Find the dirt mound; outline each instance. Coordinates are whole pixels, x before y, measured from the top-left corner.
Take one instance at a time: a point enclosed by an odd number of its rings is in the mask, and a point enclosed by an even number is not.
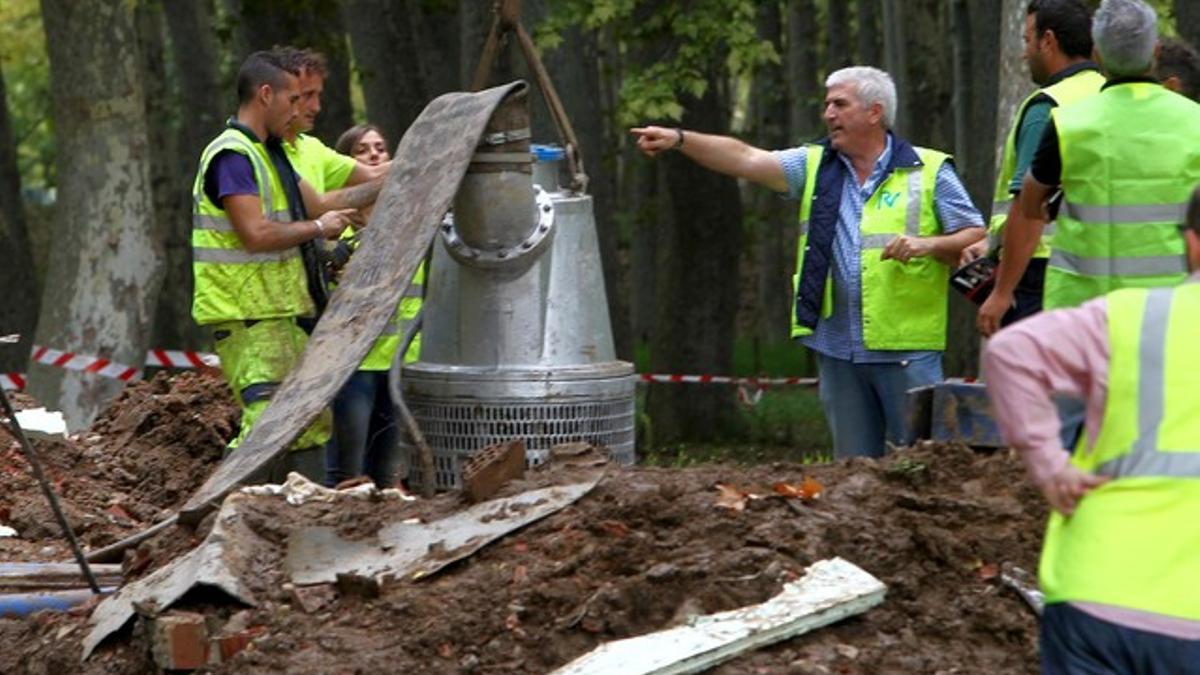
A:
[[[294,598],[281,569],[287,530],[304,525],[331,524],[348,536],[369,533],[380,522],[456,509],[456,496],[445,495],[432,502],[287,506],[278,498],[255,498],[243,516],[248,525],[278,546],[255,560],[261,573],[253,584],[261,604],[243,616],[255,634],[250,646],[214,672],[308,672],[543,673],[605,642],[667,627],[693,616],[764,601],[816,560],[840,555],[876,575],[889,586],[886,601],[866,614],[773,647],[744,655],[716,670],[721,673],[867,673],[1036,672],[1036,622],[1031,612],[995,578],[995,567],[1007,560],[1031,570],[1035,565],[1045,514],[1039,495],[1026,483],[1018,460],[1007,452],[982,456],[962,447],[929,446],[901,452],[881,461],[856,460],[829,465],[713,466],[689,469],[614,469],[592,492],[570,507],[503,539],[423,582],[395,582],[374,593],[335,592],[329,605],[307,612]],[[0,658],[0,672],[26,662],[74,670],[84,619],[44,614],[22,621],[0,621],[0,639],[21,647]],[[718,482],[765,496],[777,480],[798,485],[806,474],[825,486],[822,497],[809,505],[777,497],[746,500],[744,511],[718,507]],[[133,639],[121,638],[100,649],[84,667],[86,672],[133,672],[148,666],[145,645],[135,628]],[[180,533],[161,535],[152,547],[163,556]],[[208,597],[202,610],[226,617],[239,608],[226,605],[215,610]]]
[[[136,532],[172,513],[204,480],[221,457],[228,438],[235,434],[239,413],[222,379],[196,373],[173,375],[161,373],[151,380],[128,386],[88,431],[61,440],[34,440],[35,450],[61,501],[63,509],[84,546],[92,550]],[[0,539],[0,560],[64,560],[70,557],[62,535],[18,445],[2,431],[3,441],[0,463],[0,523],[17,529],[18,538]],[[25,396],[16,401],[20,408],[33,407],[33,400]]]

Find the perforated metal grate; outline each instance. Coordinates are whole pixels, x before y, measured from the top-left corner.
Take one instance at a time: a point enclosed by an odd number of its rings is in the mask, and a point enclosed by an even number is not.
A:
[[[635,423],[633,397],[611,400],[575,401],[569,403],[495,402],[474,401],[470,403],[438,401],[409,393],[407,402],[434,454],[435,470],[435,486],[439,489],[451,489],[460,487],[462,465],[475,451],[488,446],[518,438],[526,440],[527,464],[531,466],[544,462],[551,448],[561,444],[584,441],[607,448],[613,460],[625,464],[634,463]],[[412,447],[405,446],[404,453],[410,479],[415,484],[421,484],[423,479]]]

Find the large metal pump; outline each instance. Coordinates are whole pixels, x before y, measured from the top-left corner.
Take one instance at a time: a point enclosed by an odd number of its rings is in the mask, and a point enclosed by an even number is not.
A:
[[[403,396],[433,454],[436,487],[458,487],[462,463],[478,449],[507,440],[524,439],[529,463],[540,463],[553,445],[582,440],[607,447],[615,461],[634,462],[634,372],[632,365],[615,357],[591,197],[580,190],[560,186],[565,153],[561,148],[531,145],[527,96],[521,93],[506,100],[492,116],[456,196],[452,215],[446,218],[435,241],[427,281],[420,360],[402,368]],[[408,448],[410,477],[423,483],[414,448]]]

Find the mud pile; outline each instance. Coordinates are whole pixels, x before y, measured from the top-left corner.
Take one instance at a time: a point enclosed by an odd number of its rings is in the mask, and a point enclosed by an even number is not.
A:
[[[372,502],[287,506],[280,498],[255,497],[244,514],[247,524],[275,546],[255,558],[260,572],[253,584],[259,607],[247,609],[208,597],[195,598],[196,608],[225,620],[236,613],[254,636],[249,646],[213,672],[299,672],[544,673],[603,643],[675,625],[692,616],[765,601],[817,560],[838,555],[866,569],[889,585],[885,602],[867,613],[770,648],[746,654],[714,670],[719,673],[869,673],[1036,672],[1036,619],[1019,598],[997,582],[996,570],[1003,561],[1034,569],[1045,515],[1039,496],[1025,481],[1018,460],[1008,453],[981,455],[960,446],[922,446],[879,461],[857,460],[829,465],[712,466],[688,469],[614,468],[590,494],[560,512],[504,538],[422,582],[398,581],[373,590],[331,588],[324,606],[303,606],[281,571],[288,531],[309,524],[333,525],[345,536],[370,537],[380,523],[413,516],[431,517],[461,507],[453,494],[418,503]],[[25,620],[0,620],[0,639],[17,647],[0,656],[0,669],[75,670],[86,618],[44,613]],[[140,624],[106,644],[82,667],[84,672],[141,672],[152,667]],[[822,497],[810,503],[770,496],[746,500],[741,511],[720,506],[720,484],[767,496],[778,481],[799,485],[807,475],[823,485]],[[174,530],[150,543],[158,558],[177,548],[183,530]]]
[[[49,479],[53,483],[68,518],[85,547],[93,550],[137,532],[170,514],[196,490],[220,460],[228,438],[235,434],[240,414],[221,378],[197,373],[159,374],[152,380],[129,385],[88,430],[65,439],[33,439],[34,447]],[[18,537],[0,539],[0,561],[70,560],[69,551],[51,511],[17,443],[0,430],[0,524],[17,529]],[[16,398],[18,409],[37,405],[28,397]]]

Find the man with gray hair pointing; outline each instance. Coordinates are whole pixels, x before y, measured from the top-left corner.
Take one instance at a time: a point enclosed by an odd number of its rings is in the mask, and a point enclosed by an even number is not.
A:
[[[817,142],[775,152],[753,147],[735,138],[655,126],[632,129],[640,149],[650,157],[674,149],[706,168],[757,183],[800,200],[800,222],[791,335],[817,354],[822,404],[833,435],[836,457],[882,456],[886,442],[907,443],[904,408],[906,390],[942,380],[941,356],[946,338],[948,277],[963,248],[985,237],[982,217],[970,200],[947,154],[914,146],[892,132],[897,100],[895,86],[889,74],[872,67],[849,67],[828,75],[823,117],[829,136]]]

